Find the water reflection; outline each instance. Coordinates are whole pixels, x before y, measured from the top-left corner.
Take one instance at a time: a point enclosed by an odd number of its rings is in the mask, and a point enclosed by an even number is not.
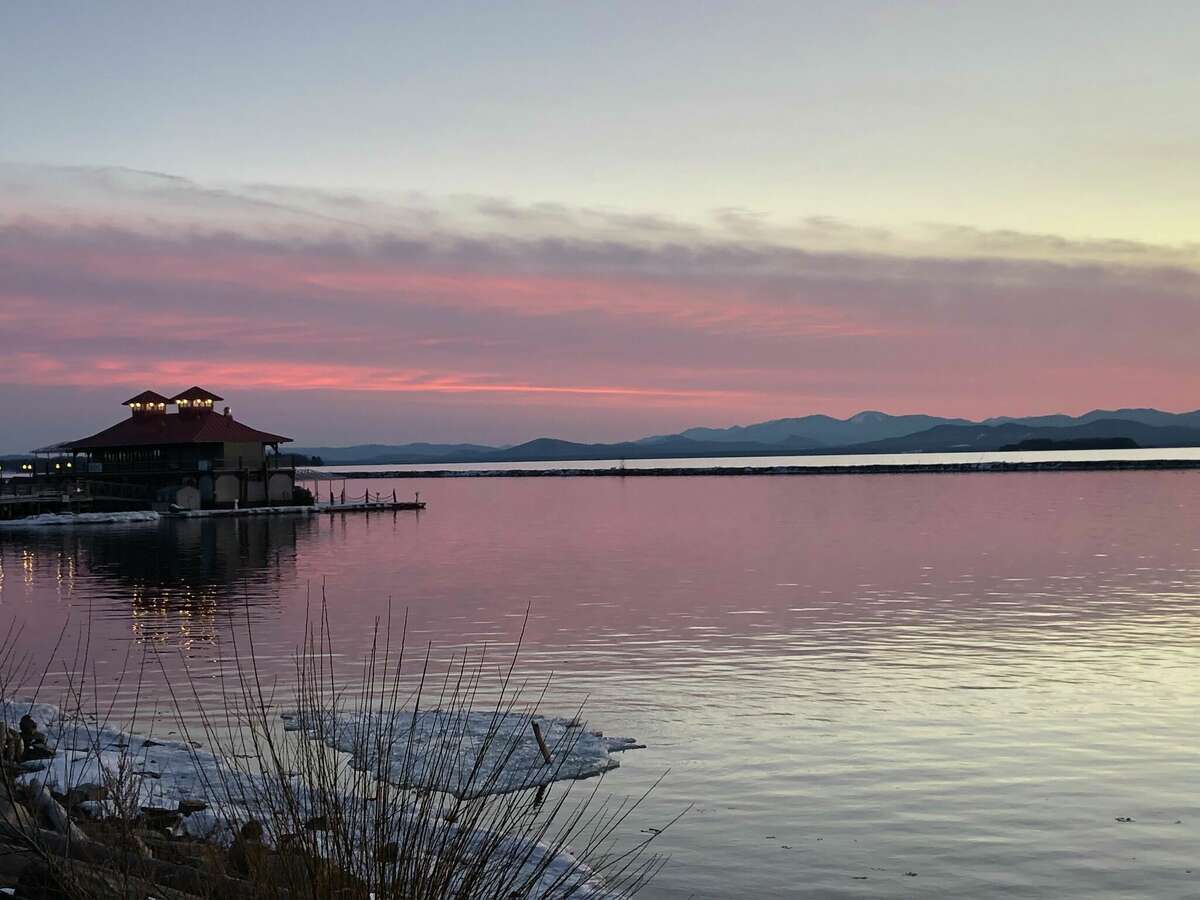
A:
[[[262,671],[285,671],[303,630],[310,597],[327,587],[339,658],[352,679],[376,620],[391,608],[409,611],[411,644],[433,646],[436,660],[486,641],[498,656],[510,648],[530,607],[521,670],[556,675],[548,706],[560,713],[586,693],[595,725],[639,737],[649,745],[614,774],[612,790],[636,793],[671,767],[638,827],[657,825],[691,802],[696,811],[663,841],[674,862],[647,897],[1070,897],[1196,897],[1195,848],[1200,837],[1200,789],[1194,776],[1200,714],[1200,475],[1184,472],[649,479],[458,479],[397,485],[430,501],[428,513],[191,522],[157,528],[0,534],[0,615],[25,618],[39,646],[66,611],[90,612],[108,646],[184,647],[191,671],[215,679],[228,666],[219,644],[248,612],[255,622]]]
[[[0,538],[0,595],[12,605],[24,598],[42,633],[54,621],[48,607],[52,602],[60,616],[89,621],[108,638],[117,638],[123,630],[132,641],[183,647],[216,643],[219,629],[234,620],[255,623],[278,620],[280,609],[280,586],[294,581],[298,543],[312,530],[307,517],[283,516],[236,519],[195,519],[151,524],[9,531]],[[20,587],[12,583],[15,572],[20,572]]]

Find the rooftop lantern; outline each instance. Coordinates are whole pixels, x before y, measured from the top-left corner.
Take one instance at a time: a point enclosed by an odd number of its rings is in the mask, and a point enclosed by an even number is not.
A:
[[[132,415],[136,417],[146,415],[165,414],[167,404],[172,401],[157,392],[147,390],[125,401],[122,405],[130,408]]]
[[[219,402],[224,399],[198,386],[194,386],[170,398],[168,402],[176,404],[180,414],[192,415],[213,412],[214,402]]]

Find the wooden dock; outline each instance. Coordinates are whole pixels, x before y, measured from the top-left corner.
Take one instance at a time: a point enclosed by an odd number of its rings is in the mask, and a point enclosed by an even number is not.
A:
[[[318,503],[313,507],[317,512],[332,513],[361,511],[400,510],[420,511],[426,509],[426,503],[422,501],[399,501],[384,500],[380,501],[361,501],[331,504],[327,503]]]
[[[47,514],[63,516],[65,521],[79,513],[111,512],[115,509],[128,512],[150,511],[151,502],[145,491],[134,485],[80,480],[59,486],[50,486],[20,479],[12,479],[0,485],[0,521],[14,521]],[[422,511],[427,507],[417,492],[412,499],[400,499],[395,491],[388,493],[367,490],[361,495],[347,495],[344,486],[340,492],[330,492],[326,499],[319,498],[312,505],[264,506],[197,510],[175,509],[159,513],[164,518],[205,518],[297,514],[301,515],[396,511]]]
[[[264,506],[227,509],[189,510],[175,510],[161,514],[162,518],[185,519],[246,517],[261,516],[336,514],[359,512],[411,511],[420,511],[426,509],[426,503],[422,501],[393,501],[389,499],[367,501],[362,499],[331,504],[326,502],[316,503],[310,506]]]
[[[420,500],[420,492],[415,492],[412,500],[402,500],[395,489],[389,492],[365,490],[363,495],[347,495],[344,481],[339,492],[330,484],[323,498],[319,481],[311,492],[315,499],[314,508],[321,512],[335,513],[340,512],[390,510],[403,510],[418,511],[426,509],[426,504]]]

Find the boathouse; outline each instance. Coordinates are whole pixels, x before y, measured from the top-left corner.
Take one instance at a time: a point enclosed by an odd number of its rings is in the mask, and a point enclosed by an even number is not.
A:
[[[147,390],[121,404],[129,409],[130,417],[94,435],[34,451],[55,461],[42,468],[46,478],[69,476],[120,487],[126,495],[138,494],[147,508],[167,510],[173,507],[188,509],[240,507],[292,503],[296,472],[291,464],[281,464],[278,447],[292,439],[256,429],[235,420],[228,406],[218,413],[215,406],[224,399],[198,385],[170,397]]]

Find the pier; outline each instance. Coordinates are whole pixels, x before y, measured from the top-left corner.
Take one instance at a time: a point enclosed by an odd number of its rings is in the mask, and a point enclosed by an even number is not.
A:
[[[175,510],[162,515],[169,518],[214,518],[295,514],[309,515],[316,514],[336,514],[360,512],[405,511],[421,511],[426,509],[426,502],[419,500],[419,493],[411,500],[400,500],[394,491],[389,494],[367,491],[361,496],[346,496],[343,490],[341,495],[335,494],[325,501],[319,500],[311,505],[266,506],[228,509],[198,510]]]
[[[360,513],[391,511],[423,511],[427,505],[416,492],[412,499],[400,499],[395,490],[389,493],[366,491],[361,495],[347,495],[344,489],[310,505],[270,505],[199,510],[175,508],[153,512],[147,494],[135,485],[89,481],[74,482],[68,487],[51,487],[25,479],[11,479],[0,484],[0,521],[18,523],[22,520],[38,518],[46,525],[54,521],[102,524],[129,521],[128,514],[145,513],[138,521],[150,521],[154,518],[191,519],[297,514],[302,515]]]

